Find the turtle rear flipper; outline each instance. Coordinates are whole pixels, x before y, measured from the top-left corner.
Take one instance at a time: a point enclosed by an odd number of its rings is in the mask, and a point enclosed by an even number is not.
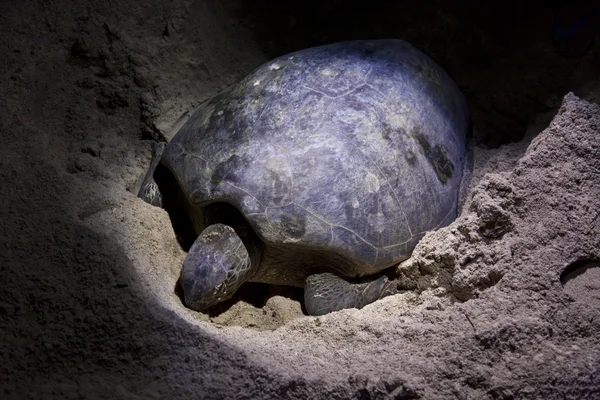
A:
[[[159,142],[154,142],[152,147],[153,154],[150,166],[144,177],[140,188],[137,195],[146,202],[154,206],[163,207],[163,198],[158,186],[154,179],[154,173],[161,159],[165,147],[165,143]]]
[[[386,276],[382,276],[370,282],[362,283],[352,283],[343,278],[331,273],[323,273],[310,275],[306,278],[304,296],[306,310],[311,315],[323,315],[331,312],[349,308],[361,308],[383,297],[398,293],[395,282],[390,282]]]

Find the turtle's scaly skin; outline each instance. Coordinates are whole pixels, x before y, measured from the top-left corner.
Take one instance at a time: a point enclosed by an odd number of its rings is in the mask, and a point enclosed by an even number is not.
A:
[[[331,272],[337,276],[352,277],[374,274],[409,257],[414,247],[425,232],[450,223],[456,217],[458,196],[466,153],[466,139],[469,121],[467,106],[455,83],[427,56],[401,39],[345,42],[308,49],[280,57],[264,65],[198,109],[165,148],[161,162],[174,176],[190,206],[193,222],[198,234],[207,227],[206,205],[217,202],[229,203],[238,210],[264,245],[261,262],[250,280],[254,281],[303,286],[307,275]]]

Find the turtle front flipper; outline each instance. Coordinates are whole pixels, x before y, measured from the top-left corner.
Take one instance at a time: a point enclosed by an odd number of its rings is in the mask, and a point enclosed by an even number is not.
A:
[[[349,282],[343,278],[331,273],[323,273],[308,276],[305,282],[304,297],[306,310],[311,315],[323,315],[331,312],[349,308],[361,308],[383,297],[398,293],[395,282],[390,282],[386,276],[382,276],[377,279],[370,282],[362,283],[353,283]]]
[[[203,311],[212,306],[231,297],[243,283],[250,279],[255,272],[260,256],[257,248],[252,248],[248,250],[243,240],[232,227],[218,223],[207,227],[194,242],[183,264],[180,276],[180,283],[183,290],[184,301],[186,306],[198,311]]]
[[[149,168],[145,175],[137,195],[146,202],[154,206],[163,207],[163,198],[158,186],[154,179],[154,173],[161,159],[166,143],[154,142],[152,148],[153,154],[151,163]]]

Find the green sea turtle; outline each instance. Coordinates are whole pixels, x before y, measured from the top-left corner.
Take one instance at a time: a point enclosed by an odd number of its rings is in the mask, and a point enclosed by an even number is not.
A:
[[[465,100],[451,78],[425,54],[400,39],[344,42],[302,50],[268,62],[200,107],[167,145],[155,145],[154,157],[139,194],[146,202],[183,209],[190,218],[197,236],[183,264],[180,279],[185,305],[200,311],[231,297],[245,281],[305,287],[305,307],[309,314],[318,315],[345,308],[359,308],[396,291],[396,285],[379,272],[408,258],[424,233],[450,223],[456,217],[459,192],[467,153],[466,146],[469,118]]]

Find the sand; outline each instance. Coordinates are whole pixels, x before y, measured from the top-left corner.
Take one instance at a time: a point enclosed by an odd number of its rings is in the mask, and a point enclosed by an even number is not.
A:
[[[523,139],[492,149],[480,143],[475,149],[472,182],[460,217],[449,226],[428,234],[396,272],[406,291],[358,310],[346,310],[315,318],[303,315],[300,291],[251,284],[212,316],[184,308],[174,288],[184,255],[166,212],[140,201],[132,191],[150,161],[150,139],[171,137],[192,109],[272,56],[235,3],[210,1],[139,2],[123,1],[68,2],[14,1],[0,4],[0,136],[0,238],[0,397],[5,399],[134,398],[447,399],[600,398],[600,115],[598,81],[592,67],[598,53],[583,60],[551,59],[551,46],[542,43],[544,57],[505,79],[526,80],[538,86],[569,69],[577,77],[524,95],[513,86],[504,97],[483,97],[494,71],[488,69],[470,80],[452,68],[473,109],[476,137],[486,139],[493,123],[506,119],[506,110],[520,107],[520,95],[545,104],[526,120],[504,126],[506,137]],[[503,60],[496,71],[497,79],[507,62]],[[537,74],[545,61],[548,75]],[[418,37],[418,31],[407,31],[407,37]],[[471,75],[478,65],[465,68]]]

